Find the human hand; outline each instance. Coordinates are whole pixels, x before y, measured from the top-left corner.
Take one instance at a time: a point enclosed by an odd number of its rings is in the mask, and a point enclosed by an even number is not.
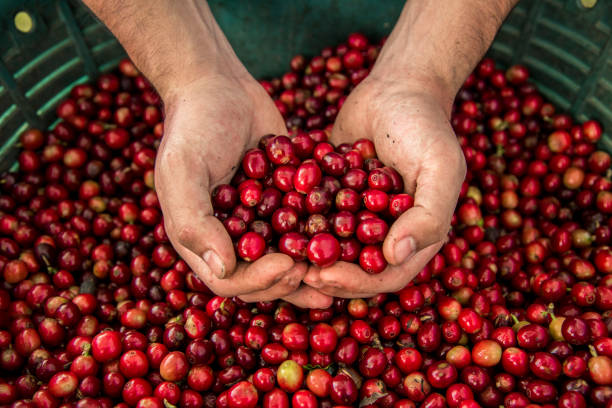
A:
[[[219,184],[228,183],[240,164],[240,159],[247,149],[256,145],[257,139],[267,133],[286,134],[286,129],[282,117],[267,94],[242,65],[220,28],[206,2],[191,0],[176,2],[164,0],[84,0],[117,37],[132,59],[157,89],[165,105],[165,133],[156,159],[155,184],[164,216],[166,231],[175,249],[214,293],[224,296],[239,296],[246,301],[270,300],[282,298],[302,307],[327,307],[333,299],[305,286],[299,287],[307,269],[305,264],[296,264],[289,256],[281,254],[266,255],[252,264],[237,263],[232,242],[222,223],[213,216],[210,193]]]
[[[216,185],[228,182],[240,163],[240,159],[247,148],[255,146],[257,138],[267,133],[286,134],[283,119],[266,93],[241,64],[219,26],[206,2],[191,0],[177,2],[164,0],[85,0],[86,4],[107,26],[122,44],[131,58],[160,94],[165,106],[165,133],[157,156],[155,168],[155,184],[164,216],[166,231],[176,250],[213,292],[223,296],[239,296],[245,301],[268,300],[282,298],[302,307],[327,307],[333,299],[307,287],[299,288],[307,268],[305,264],[296,264],[286,254],[268,254],[251,264],[237,263],[232,242],[221,222],[213,216],[210,193]]]
[[[246,300],[260,300],[282,297],[300,306],[323,307],[331,305],[331,299],[306,286],[292,292],[306,271],[306,267],[281,254],[268,255],[249,265],[237,264],[229,237],[221,223],[212,216],[210,192],[217,184],[228,181],[247,147],[254,146],[254,138],[267,133],[286,133],[281,118],[268,97],[241,65],[206,3],[194,0],[171,2],[164,0],[84,0],[88,6],[117,37],[132,59],[158,90],[166,106],[166,132],[156,163],[156,183],[169,236],[178,251],[213,291],[226,296],[239,295]],[[333,133],[335,143],[367,136],[374,140],[381,159],[399,170],[405,178],[408,190],[416,194],[416,206],[395,222],[384,245],[384,252],[391,266],[379,276],[368,276],[356,266],[340,263],[323,271],[311,267],[305,281],[329,294],[352,297],[400,288],[412,278],[441,245],[465,170],[463,158],[448,124],[448,117],[454,94],[466,76],[487,49],[502,21],[518,0],[489,1],[477,0],[445,3],[408,0],[393,31],[381,53],[370,77],[354,90],[339,115]],[[433,82],[405,80],[415,73],[441,79]],[[407,259],[412,248],[419,251]]]
[[[260,136],[267,133],[285,134],[286,130],[283,119],[264,89],[245,72],[239,77],[223,74],[205,77],[173,91],[164,98],[166,110],[165,131],[158,153],[155,170],[156,188],[163,212],[167,234],[176,250],[213,292],[222,296],[237,296],[246,301],[272,300],[282,298],[302,307],[327,307],[332,299],[306,286],[299,288],[308,266],[304,263],[296,263],[288,256],[280,253],[268,254],[252,263],[237,262],[232,241],[221,221],[214,217],[210,194],[216,185],[228,183],[241,163],[241,158],[247,149],[256,145]]]
[[[264,89],[245,73],[241,78],[225,75],[205,77],[180,89],[175,89],[165,100],[166,109],[165,132],[158,153],[155,172],[156,188],[164,215],[166,231],[176,250],[213,292],[222,296],[237,296],[246,301],[272,300],[282,298],[303,307],[326,307],[332,300],[308,287],[298,288],[307,270],[306,263],[296,263],[288,256],[280,253],[268,254],[252,263],[237,262],[232,241],[221,221],[214,217],[210,194],[216,185],[228,183],[239,166],[241,158],[247,149],[256,145],[260,136],[267,133],[284,134],[286,130],[283,119]]]
[[[340,262],[323,269],[311,267],[305,278],[307,284],[330,296],[349,297],[369,297],[379,293],[399,291],[413,279],[440,248],[446,239],[451,219],[466,170],[463,154],[449,122],[450,113],[444,99],[436,90],[436,85],[419,79],[402,80],[394,78],[387,73],[378,75],[374,72],[354,89],[342,107],[333,128],[331,140],[334,144],[351,143],[360,138],[367,138],[373,140],[379,160],[396,169],[403,176],[406,192],[414,195],[415,205],[399,217],[391,226],[383,245],[383,252],[389,265],[382,273],[371,276],[355,264]]]
[[[415,205],[394,222],[383,244],[383,253],[389,265],[381,274],[369,275],[357,265],[339,262],[325,269],[311,267],[303,281],[327,295],[345,297],[368,297],[378,293],[399,291],[416,276],[445,241],[466,169],[465,160],[449,122],[451,108],[456,92],[490,45],[501,23],[518,0],[506,0],[495,2],[476,0],[445,2],[408,0],[391,34],[386,41],[369,76],[353,90],[341,108],[332,131],[332,141],[337,144],[363,138],[373,139],[380,160],[398,170],[403,177],[406,191],[414,195]]]

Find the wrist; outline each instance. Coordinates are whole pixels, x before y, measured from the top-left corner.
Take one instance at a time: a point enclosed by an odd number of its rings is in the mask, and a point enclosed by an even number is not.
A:
[[[158,91],[163,100],[198,81],[222,75],[239,77],[248,74],[236,55],[220,28],[216,23],[205,2],[197,2],[188,0],[177,3],[172,2],[174,15],[165,22],[166,26],[163,31],[168,40],[152,45],[148,52],[128,51],[136,64],[149,79]],[[128,48],[139,50],[138,42]],[[200,10],[202,6],[206,8],[205,13]]]
[[[192,49],[176,50],[181,56],[180,60],[163,58],[157,61],[157,66],[150,70],[143,68],[142,71],[152,83],[165,103],[175,98],[176,95],[180,95],[183,91],[197,83],[205,81],[212,81],[216,78],[230,78],[238,82],[249,74],[237,58],[222,48],[208,49],[205,54]],[[140,65],[135,61],[138,67]]]
[[[214,18],[206,2],[194,0],[83,0],[91,9],[107,26],[123,46],[133,61],[156,88],[163,98],[174,91],[202,78],[220,74],[241,76],[247,73]]]
[[[398,89],[404,94],[420,95],[425,96],[429,99],[435,101],[443,110],[449,119],[457,90],[452,83],[451,79],[431,69],[431,67],[424,67],[414,63],[409,63],[401,65],[397,63],[390,63],[384,60],[378,60],[369,75],[368,80],[379,83],[375,86],[384,90],[392,89]]]
[[[409,86],[421,87],[420,92],[435,92],[434,96],[443,103],[445,110],[449,112],[454,98],[461,85],[477,63],[483,56],[504,19],[518,0],[501,0],[492,2],[488,0],[432,0],[428,1],[408,0],[397,23],[382,49],[372,74],[407,82]]]

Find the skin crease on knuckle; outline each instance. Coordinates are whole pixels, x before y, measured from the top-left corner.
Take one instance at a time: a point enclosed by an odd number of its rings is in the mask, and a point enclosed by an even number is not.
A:
[[[194,236],[196,233],[195,228],[191,225],[183,225],[178,227],[176,232],[176,236],[179,243],[184,246],[188,248],[192,241]]]
[[[290,293],[298,289],[299,285],[300,287],[301,279],[298,278],[300,277],[296,277],[291,274],[288,275],[284,277],[283,277],[281,281],[285,289]]]

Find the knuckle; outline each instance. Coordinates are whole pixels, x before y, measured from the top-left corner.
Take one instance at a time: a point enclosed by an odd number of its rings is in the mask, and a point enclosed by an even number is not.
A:
[[[318,275],[313,274],[309,274],[304,277],[303,281],[308,285],[312,287],[316,288],[320,287],[322,283],[321,280]]]
[[[458,174],[462,172],[467,168],[466,163],[465,157],[462,149],[459,143],[455,141],[452,143],[444,143],[440,145],[441,151],[438,155],[438,157],[443,158],[443,163],[446,168],[457,170]]]
[[[282,278],[282,280],[281,280],[283,288],[287,290],[292,292],[296,290],[299,286],[301,281],[294,276],[290,274]]]
[[[189,225],[178,225],[175,229],[176,236],[180,244],[188,247],[192,241],[195,234],[195,230],[193,226]]]
[[[449,239],[450,225],[445,223],[437,229],[436,230],[437,242],[445,242]]]
[[[164,149],[160,146],[157,157],[154,164],[154,170],[155,186],[163,187],[168,180],[168,176],[172,174],[170,162],[167,157],[166,149]]]

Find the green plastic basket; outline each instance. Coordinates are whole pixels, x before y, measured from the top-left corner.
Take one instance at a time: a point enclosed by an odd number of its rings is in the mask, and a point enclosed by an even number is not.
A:
[[[6,169],[15,163],[15,141],[20,133],[29,126],[46,127],[53,125],[56,106],[75,84],[89,81],[102,72],[113,68],[125,53],[116,40],[82,3],[70,0],[0,0],[0,169]],[[532,79],[547,97],[560,108],[571,113],[580,120],[591,118],[600,120],[607,131],[601,143],[605,150],[612,151],[612,0],[521,0],[500,30],[489,52],[503,67],[520,62],[530,69]],[[353,31],[360,31],[375,38],[389,34],[405,0],[368,1],[364,0],[278,0],[260,1],[210,0],[209,4],[240,58],[255,77],[270,77],[285,72],[290,57],[297,53],[313,55],[323,47],[341,42]]]

